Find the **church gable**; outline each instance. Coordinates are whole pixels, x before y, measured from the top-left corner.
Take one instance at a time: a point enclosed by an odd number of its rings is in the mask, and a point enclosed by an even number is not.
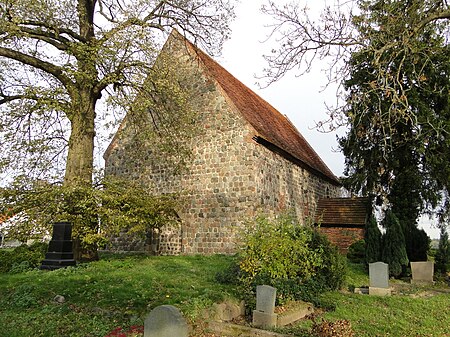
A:
[[[183,191],[183,201],[178,211],[182,224],[178,231],[170,231],[170,239],[176,249],[167,249],[162,253],[233,253],[236,248],[236,236],[245,220],[263,212],[274,214],[284,210],[294,210],[300,219],[312,215],[318,198],[338,195],[340,186],[337,179],[287,119],[200,50],[186,40],[178,32],[172,32],[165,48],[173,53],[175,58],[186,63],[186,69],[193,71],[189,87],[193,90],[191,103],[199,115],[198,126],[201,132],[192,143],[192,159],[188,165],[186,173],[180,176],[169,176],[160,168],[136,167],[143,182],[151,183],[156,193]],[[117,159],[126,157],[126,153],[120,145],[120,137],[116,137],[105,156],[107,174],[126,175]]]

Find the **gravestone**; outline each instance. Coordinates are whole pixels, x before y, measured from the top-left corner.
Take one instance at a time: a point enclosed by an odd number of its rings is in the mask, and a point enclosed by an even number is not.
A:
[[[434,263],[431,261],[426,261],[422,262],[412,262],[410,263],[411,267],[412,277],[411,283],[433,283],[434,269]]]
[[[176,307],[169,305],[161,305],[152,310],[145,320],[144,323],[144,337],[188,337],[188,326],[185,320],[180,311]]]
[[[391,295],[391,290],[389,287],[389,273],[388,264],[381,262],[369,263],[369,295],[386,296]]]
[[[46,270],[53,270],[70,266],[76,265],[73,255],[73,250],[71,234],[72,232],[72,224],[68,222],[58,222],[53,224],[53,229],[52,238],[49,244],[48,251],[45,256],[45,259],[43,260],[40,268]]]
[[[253,325],[257,327],[275,327],[277,324],[277,314],[274,313],[275,308],[276,292],[276,288],[269,286],[265,285],[257,286],[256,297],[256,310],[253,311]]]

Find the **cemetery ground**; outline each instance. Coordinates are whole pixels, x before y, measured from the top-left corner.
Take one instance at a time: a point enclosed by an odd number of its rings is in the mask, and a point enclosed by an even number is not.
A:
[[[229,256],[164,256],[154,257],[105,255],[100,261],[50,272],[35,270],[0,274],[0,336],[16,337],[33,336],[117,336],[118,327],[131,331],[139,331],[145,317],[152,308],[164,304],[172,304],[179,308],[190,323],[202,327],[204,322],[200,313],[214,303],[230,299],[239,299],[239,291],[235,286],[219,284],[215,278],[216,273],[224,269],[233,259]],[[292,326],[277,328],[277,332],[294,336],[309,336],[313,322],[346,320],[350,322],[356,336],[450,336],[450,287],[444,282],[429,286],[412,285],[405,281],[389,281],[394,290],[391,297],[383,297],[355,294],[350,291],[353,287],[368,285],[368,276],[362,265],[349,263],[349,272],[346,289],[320,294],[329,309],[318,309],[315,315]],[[202,336],[198,328],[192,336]],[[214,336],[206,331],[203,336]]]

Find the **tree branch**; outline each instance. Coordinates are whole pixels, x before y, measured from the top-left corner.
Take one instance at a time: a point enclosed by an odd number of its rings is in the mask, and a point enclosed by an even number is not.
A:
[[[63,34],[67,35],[78,41],[83,43],[87,42],[85,38],[73,31],[69,29],[65,28],[55,27],[47,23],[39,21],[29,20],[25,20],[20,22],[20,24],[39,27],[42,27],[54,32],[56,36]]]
[[[22,27],[18,26],[18,29],[29,36],[30,38],[39,40],[47,43],[55,47],[60,50],[64,51],[68,49],[69,40],[61,36],[57,36],[56,34],[50,32],[37,29],[33,29],[26,27]]]
[[[67,88],[73,84],[69,77],[64,74],[61,67],[55,65],[50,63],[20,52],[6,48],[0,46],[0,57],[5,57],[14,60],[41,70],[47,73],[52,75],[56,78]]]
[[[421,21],[418,23],[414,30],[414,34],[415,33],[422,29],[428,24],[435,21],[447,19],[450,19],[450,9],[446,9],[448,10],[441,11],[437,11],[431,14],[426,17]]]
[[[0,105],[11,102],[15,100],[26,99],[34,100],[38,100],[38,97],[34,95],[13,95],[11,96],[5,95],[2,93],[0,93],[0,97],[1,96],[4,98],[0,99]]]

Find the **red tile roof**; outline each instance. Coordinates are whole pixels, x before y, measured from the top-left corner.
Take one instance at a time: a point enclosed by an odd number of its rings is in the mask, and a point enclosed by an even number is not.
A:
[[[324,178],[333,184],[339,186],[341,185],[338,179],[325,164],[311,146],[290,121],[267,102],[247,87],[210,57],[175,30],[173,30],[170,38],[181,39],[190,50],[197,55],[199,59],[204,66],[206,72],[215,80],[249,124],[259,133],[255,138],[262,138],[267,142],[275,146],[268,147],[273,150],[282,149],[276,152],[283,155],[297,164]],[[105,161],[116,144],[118,134],[116,134],[104,154]],[[119,129],[123,127],[123,121]]]
[[[368,215],[369,198],[358,198],[323,198],[318,200],[315,221],[323,225],[333,225],[364,226]]]
[[[237,79],[210,57],[197,47],[185,39],[187,45],[195,51],[197,55],[204,65],[207,72],[220,86],[238,110],[246,120],[260,135],[256,135],[263,138],[267,141],[284,151],[299,161],[310,170],[322,176],[335,185],[340,185],[339,181],[336,177],[321,159],[311,146],[290,121],[267,102]],[[181,34],[173,30],[172,36],[184,39]]]

